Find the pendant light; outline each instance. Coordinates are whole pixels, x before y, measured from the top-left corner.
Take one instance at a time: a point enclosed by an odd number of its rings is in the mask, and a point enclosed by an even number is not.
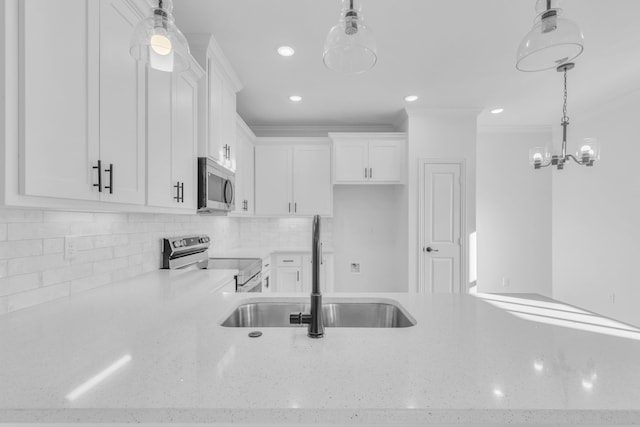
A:
[[[369,28],[364,22],[361,9],[355,0],[342,0],[342,8],[339,22],[329,32],[325,41],[323,57],[324,64],[330,69],[345,74],[354,74],[366,72],[372,68],[377,62],[376,43],[372,33]]]
[[[176,26],[172,15],[173,5],[172,0],[153,0],[154,6],[151,10],[152,14],[140,22],[135,28],[132,35],[130,46],[130,53],[136,60],[144,62],[154,69],[167,72],[184,71],[190,67],[190,54],[188,42],[184,36]]]
[[[593,166],[595,161],[599,160],[600,156],[599,146],[597,140],[593,138],[586,138],[575,155],[567,154],[567,129],[569,125],[569,119],[567,115],[567,99],[568,95],[567,88],[567,72],[574,68],[575,64],[571,63],[566,63],[557,67],[557,71],[564,73],[563,117],[561,121],[561,125],[563,129],[562,146],[562,150],[560,154],[551,155],[547,149],[543,147],[537,147],[530,150],[530,163],[537,169],[550,166],[555,166],[560,170],[564,169],[564,164],[571,160],[580,165],[587,166]]]
[[[563,11],[560,7],[559,0],[537,0],[536,9],[538,13],[531,31],[525,36],[520,45],[517,54],[516,68],[521,71],[529,72],[553,69],[565,63],[574,61],[583,51],[583,34],[576,23],[561,16]]]

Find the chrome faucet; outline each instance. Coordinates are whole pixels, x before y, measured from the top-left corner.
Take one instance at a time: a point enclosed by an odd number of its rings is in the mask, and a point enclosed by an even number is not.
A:
[[[322,254],[320,238],[320,215],[315,215],[313,219],[312,242],[312,289],[310,297],[310,313],[295,313],[290,315],[290,324],[308,324],[308,336],[312,338],[322,338],[324,335],[324,327],[322,307],[322,296],[320,290],[320,283],[319,276]]]

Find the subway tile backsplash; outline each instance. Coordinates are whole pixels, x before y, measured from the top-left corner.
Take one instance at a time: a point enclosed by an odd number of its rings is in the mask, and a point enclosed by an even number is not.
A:
[[[32,209],[0,208],[0,315],[8,313],[126,279],[161,268],[161,238],[192,234],[207,234],[212,238],[211,247],[217,251],[239,247],[310,248],[311,218],[237,218],[191,215],[69,212]],[[322,219],[323,242],[329,247],[333,242],[331,219]]]

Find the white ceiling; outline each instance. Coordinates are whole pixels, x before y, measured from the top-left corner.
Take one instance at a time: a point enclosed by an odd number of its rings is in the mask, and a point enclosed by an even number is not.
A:
[[[238,112],[250,126],[345,126],[392,125],[406,105],[402,97],[409,94],[420,95],[420,100],[410,106],[421,108],[479,108],[479,124],[483,126],[554,126],[561,118],[562,76],[556,72],[522,73],[515,69],[515,54],[520,41],[531,28],[535,15],[535,0],[362,0],[363,14],[375,34],[378,45],[378,65],[365,75],[345,76],[326,69],[321,61],[324,37],[339,18],[341,0],[175,0],[174,16],[183,33],[213,33],[245,86],[238,96]],[[564,0],[565,17],[579,23],[585,36],[585,49],[574,70],[569,73],[569,114],[574,116],[589,106],[640,88],[640,0]],[[282,44],[296,48],[296,56],[282,59],[275,51]],[[507,109],[502,115],[492,116],[487,110],[498,106]],[[305,97],[296,105],[287,99],[293,93]]]

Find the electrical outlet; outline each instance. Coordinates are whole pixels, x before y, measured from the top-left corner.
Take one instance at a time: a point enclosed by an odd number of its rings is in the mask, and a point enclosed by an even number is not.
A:
[[[76,245],[74,239],[70,236],[65,236],[64,243],[64,258],[69,261],[73,261],[75,259],[76,253]]]
[[[506,288],[510,286],[510,279],[506,277],[503,277],[502,280],[502,286]]]
[[[353,273],[358,274],[361,272],[360,263],[353,262],[351,263],[350,264],[350,272]]]

